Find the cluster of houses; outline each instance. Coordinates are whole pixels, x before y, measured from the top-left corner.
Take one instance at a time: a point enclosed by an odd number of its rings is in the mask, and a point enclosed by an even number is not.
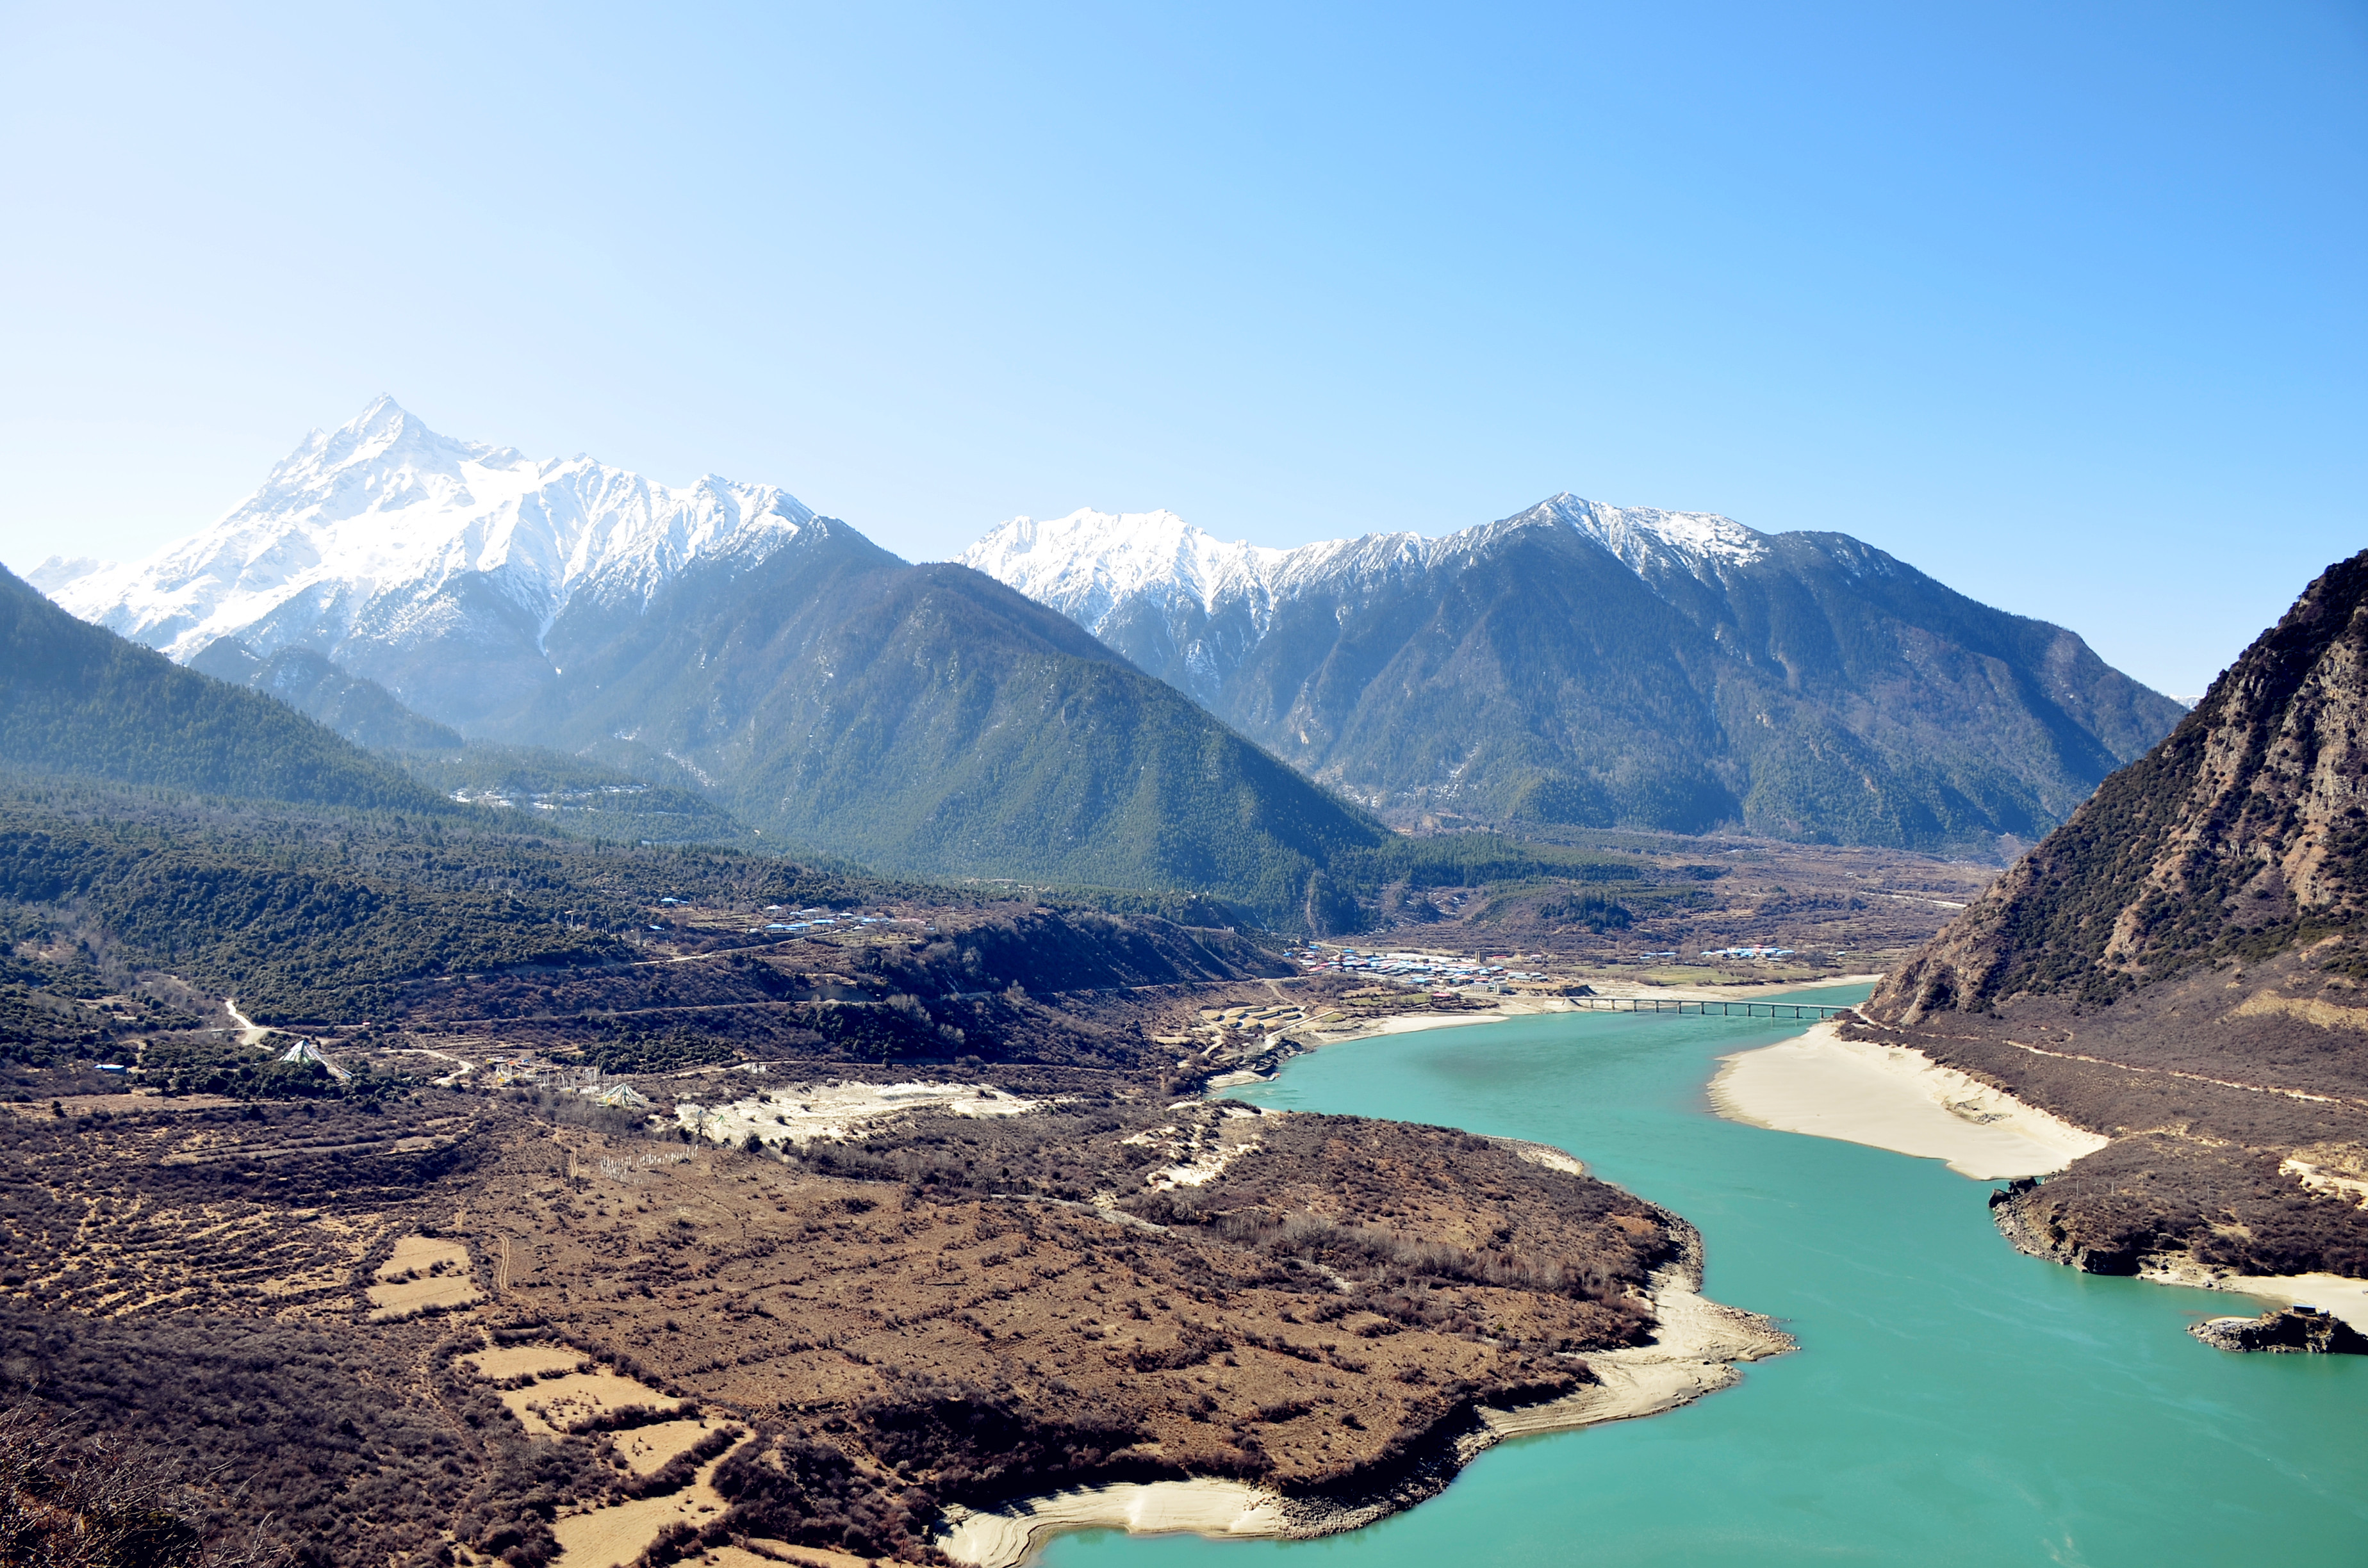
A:
[[[1700,957],[1706,960],[1729,960],[1749,961],[1765,961],[1793,956],[1796,950],[1769,946],[1747,946],[1702,950]]]
[[[856,928],[888,924],[922,925],[920,921],[906,917],[868,915],[834,915],[818,909],[789,911],[781,906],[767,906],[765,914],[789,917],[747,927],[747,934],[794,933],[812,930],[828,930],[843,926]]]
[[[819,907],[791,911],[780,905],[765,906],[764,915],[777,917],[763,924],[747,926],[746,935],[788,935],[886,925],[911,925],[934,929],[916,918],[881,915],[835,914]],[[668,895],[656,901],[659,907],[671,909],[684,906],[687,901]],[[661,932],[669,928],[662,924],[648,924],[647,931]]]
[[[1349,947],[1328,952],[1314,949],[1298,949],[1292,954],[1309,972],[1363,972],[1445,984],[1475,984],[1504,981],[1544,982],[1548,975],[1450,956],[1412,952],[1362,952]]]

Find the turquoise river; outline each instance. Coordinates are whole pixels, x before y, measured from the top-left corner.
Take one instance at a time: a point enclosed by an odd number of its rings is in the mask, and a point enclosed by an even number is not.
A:
[[[1664,1415],[1508,1443],[1482,1455],[1440,1496],[1368,1528],[1311,1542],[1226,1542],[1093,1532],[1057,1539],[1043,1558],[1055,1568],[1426,1568],[1444,1564],[2368,1564],[2368,1358],[2228,1355],[2181,1332],[2194,1318],[2250,1309],[2243,1299],[2085,1275],[2014,1253],[1987,1221],[1987,1191],[1933,1161],[1726,1122],[1709,1112],[1704,1090],[1722,1055],[1785,1039],[1796,1027],[1692,1017],[1555,1015],[1360,1040],[1306,1054],[1238,1096],[1268,1107],[1399,1119],[1551,1142],[1583,1158],[1595,1174],[1680,1212],[1705,1234],[1710,1297],[1775,1316],[1801,1343],[1797,1352],[1748,1368],[1742,1384]],[[1827,992],[1801,997],[1854,1002],[1863,992]]]

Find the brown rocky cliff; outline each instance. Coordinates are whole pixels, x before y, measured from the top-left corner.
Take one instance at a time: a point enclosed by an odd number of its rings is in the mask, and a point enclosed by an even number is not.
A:
[[[2368,898],[2368,551],[2329,568],[2219,680],[2190,716],[2146,757],[2109,778],[2090,800],[1887,981],[1867,1006],[1872,1017],[1909,1027],[1948,1011],[1987,1011],[2017,995],[2055,995],[2100,1005],[2211,958],[2259,959],[2351,926]]]
[[[2222,1273],[2368,1275],[2368,1189],[2345,1173],[2368,1169],[2368,551],[2330,568],[2216,683],[2192,713],[2149,755],[2108,778],[2093,797],[1883,984],[1852,1030],[1913,1048],[2112,1140],[2055,1177],[2001,1195],[1994,1212],[2017,1246],[2090,1271],[2128,1274],[2165,1261]]]

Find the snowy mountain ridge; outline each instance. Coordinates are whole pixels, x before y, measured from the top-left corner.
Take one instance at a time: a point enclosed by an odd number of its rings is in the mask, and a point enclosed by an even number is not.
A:
[[[311,434],[246,499],[207,529],[143,561],[116,565],[45,562],[46,591],[67,610],[186,662],[220,637],[236,635],[263,655],[297,642],[336,649],[354,639],[405,641],[431,633],[456,615],[450,599],[472,575],[518,617],[544,631],[571,600],[588,594],[604,602],[643,601],[697,559],[741,554],[757,560],[795,537],[815,514],[778,487],[738,485],[712,475],[679,489],[581,457],[552,460],[438,435],[385,396],[345,426]]]
[[[1132,595],[1184,596],[1211,609],[1221,597],[1256,590],[1288,551],[1216,539],[1167,510],[1117,515],[1082,508],[1064,517],[1041,521],[1024,516],[1012,518],[970,547],[957,559],[1028,596],[1089,623]]]
[[[1261,636],[1269,629],[1274,606],[1314,585],[1423,574],[1467,558],[1509,530],[1540,526],[1566,528],[1603,547],[1643,577],[1674,570],[1696,576],[1759,560],[1767,553],[1766,536],[1720,515],[1612,506],[1564,493],[1512,517],[1431,540],[1411,532],[1365,535],[1282,549],[1220,540],[1168,511],[1110,515],[1087,507],[1045,522],[1020,516],[999,525],[956,558],[1099,634],[1116,614],[1138,603],[1171,609],[1195,604],[1205,616],[1240,613]]]

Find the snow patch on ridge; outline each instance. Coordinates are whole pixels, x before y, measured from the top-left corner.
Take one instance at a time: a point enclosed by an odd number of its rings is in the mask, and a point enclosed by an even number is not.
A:
[[[52,555],[35,567],[21,574],[23,580],[43,595],[50,595],[67,585],[98,572],[111,568],[114,563],[87,557],[66,557]]]
[[[1744,564],[1767,554],[1766,536],[1722,515],[1611,506],[1563,493],[1508,522],[1556,520],[1596,540],[1641,574],[1673,564],[1694,573],[1720,564]]]

